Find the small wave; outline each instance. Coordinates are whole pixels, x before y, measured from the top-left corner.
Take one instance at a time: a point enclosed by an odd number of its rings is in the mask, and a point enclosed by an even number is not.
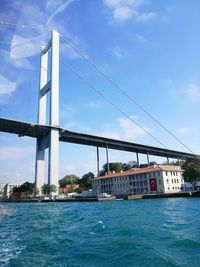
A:
[[[192,248],[190,249],[198,248],[199,250],[200,246],[200,242],[190,239],[186,238],[188,239],[185,239],[179,240],[173,243],[172,246],[172,247],[176,247],[176,248],[178,247],[183,248],[187,248],[185,249]]]
[[[103,229],[107,228],[106,227],[103,221],[100,220],[98,221],[97,222],[95,225],[96,230]]]

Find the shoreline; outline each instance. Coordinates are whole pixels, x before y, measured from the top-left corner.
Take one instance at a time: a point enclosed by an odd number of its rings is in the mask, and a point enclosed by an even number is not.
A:
[[[125,199],[123,200],[134,200],[151,199],[170,198],[195,198],[200,197],[200,191],[191,191],[187,192],[167,193],[142,194],[135,195],[131,195],[123,198]],[[0,203],[41,203],[60,202],[95,202],[102,201],[102,199],[99,199],[95,197],[90,197],[92,198],[76,198],[56,199],[9,199],[0,199]],[[106,199],[105,197],[104,201],[108,201],[111,199]],[[114,199],[112,198],[112,200],[116,200]]]

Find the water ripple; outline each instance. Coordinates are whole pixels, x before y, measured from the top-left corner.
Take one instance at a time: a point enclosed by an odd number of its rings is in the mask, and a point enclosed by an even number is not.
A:
[[[107,203],[29,203],[18,204],[10,203],[0,205],[0,266],[15,267],[43,266],[92,267],[132,266],[153,267],[176,267],[199,266],[200,258],[200,221],[199,214],[200,210],[199,199],[162,199],[158,200],[126,201]]]

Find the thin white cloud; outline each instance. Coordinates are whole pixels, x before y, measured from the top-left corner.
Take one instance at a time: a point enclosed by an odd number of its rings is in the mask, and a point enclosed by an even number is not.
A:
[[[111,51],[112,53],[116,59],[121,60],[125,58],[126,58],[127,54],[126,50],[125,50],[122,48],[118,46],[114,47],[111,49]]]
[[[60,116],[62,119],[66,119],[67,117],[67,119],[71,117],[75,114],[76,110],[76,107],[69,105],[65,105],[67,104],[63,105],[62,104],[60,111]]]
[[[49,24],[58,14],[62,12],[69,7],[72,3],[76,1],[77,0],[70,0],[66,1],[60,0],[55,0],[53,1],[48,1],[47,4],[47,9],[52,9],[50,10],[54,11],[48,19],[47,24]]]
[[[182,134],[186,134],[192,131],[192,129],[187,127],[182,127],[184,128],[180,128],[179,127],[178,132]]]
[[[92,129],[91,131],[91,128],[87,127],[84,122],[80,121],[77,121],[73,120],[75,121],[70,121],[66,123],[63,125],[62,126],[66,129],[73,131],[75,131],[87,133],[91,133]]]
[[[6,95],[10,94],[15,91],[17,87],[17,83],[16,82],[12,82],[10,81],[5,77],[0,74],[0,98],[2,95]]]
[[[103,105],[102,104],[100,101],[94,101],[92,102],[86,103],[84,106],[88,108],[94,109],[99,108]]]
[[[64,26],[64,22],[59,18],[58,20],[58,15],[69,7],[75,0],[70,0],[66,1],[62,0],[57,0],[53,1],[48,1],[45,3],[41,3],[39,4],[34,2],[30,3],[24,2],[22,6],[14,5],[10,8],[19,13],[18,20],[15,22],[18,24],[30,25],[36,27],[41,27],[53,29],[57,30],[73,42],[76,46],[80,46],[80,40],[76,37],[75,37],[66,30],[66,25]],[[13,37],[9,42],[16,43],[16,45],[11,45],[10,50],[10,62],[13,66],[17,68],[21,68],[31,70],[33,69],[32,61],[30,57],[40,54],[41,49],[38,45],[43,45],[50,39],[50,34],[42,31],[38,31],[16,28]],[[67,57],[72,58],[78,58],[78,55],[74,53],[72,49],[66,46],[62,45],[61,50]],[[12,22],[12,12],[10,12],[10,16],[8,20]],[[17,44],[21,43],[24,45],[17,45]]]
[[[0,160],[1,161],[19,160],[23,160],[22,159],[27,157],[27,154],[33,153],[35,152],[35,148],[32,146],[23,147],[11,146],[7,146],[5,147],[1,147]]]
[[[95,157],[90,157],[89,155],[90,160],[86,161],[77,162],[77,161],[73,163],[62,163],[62,165],[60,167],[60,178],[64,177],[67,174],[74,174],[79,176],[80,178],[85,174],[89,172],[93,172],[95,174],[97,170],[96,171],[96,166]],[[77,167],[78,165],[78,169]]]
[[[181,86],[181,87],[170,90],[171,97],[172,96],[179,96],[179,95],[183,97],[187,96],[187,99],[192,101],[197,102],[200,100],[200,85],[196,82],[191,82],[185,85],[186,86]]]
[[[131,122],[128,118],[122,117],[121,117],[116,120],[118,121],[120,128],[121,126],[121,130],[124,137],[130,139],[134,140],[138,138],[139,137],[146,135],[147,133],[141,129],[141,128],[136,125],[134,127],[132,120]],[[142,126],[147,132],[151,132],[151,129],[148,128],[144,126]],[[137,117],[135,116],[131,116],[131,118],[135,121],[137,121]]]
[[[145,4],[146,1],[142,0],[103,0],[104,5],[107,7],[110,12],[111,16],[111,22],[122,23],[132,19],[136,20],[138,22],[145,22],[155,17],[157,13],[150,11],[152,12],[146,12],[144,13],[140,11],[140,7]]]
[[[106,129],[108,130],[104,130],[97,133],[98,136],[106,137],[107,138],[116,139],[120,140],[121,138],[120,134],[113,129]]]
[[[153,18],[157,15],[155,12],[151,12],[147,13],[144,13],[140,15],[137,16],[136,19],[138,22],[145,22]]]
[[[146,135],[148,131],[150,133],[152,130],[142,125],[141,125],[146,131],[146,132],[142,130],[139,126],[133,124],[133,122],[127,118],[123,117],[119,117],[118,119],[117,117],[117,127],[111,124],[104,125],[104,129],[103,131],[99,131],[95,133],[96,135],[114,139],[122,140],[133,141],[137,139]],[[135,116],[131,116],[132,119],[137,122],[138,120],[139,119]]]
[[[148,44],[149,42],[149,40],[145,37],[142,35],[138,34],[136,37],[137,41],[141,44]]]
[[[189,83],[191,84],[188,84],[185,90],[186,94],[194,101],[199,101],[200,99],[200,86],[198,86],[198,85],[194,83]]]
[[[130,19],[135,16],[136,16],[136,12],[133,10],[128,6],[118,6],[120,7],[115,7],[113,10],[113,19],[118,22],[122,22]]]

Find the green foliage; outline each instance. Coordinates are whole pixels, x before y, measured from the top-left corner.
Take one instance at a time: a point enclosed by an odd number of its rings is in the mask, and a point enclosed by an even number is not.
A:
[[[111,172],[115,171],[116,172],[125,171],[135,168],[139,168],[137,167],[141,168],[148,167],[148,164],[140,164],[138,167],[138,163],[135,161],[129,161],[128,163],[116,162],[109,163],[109,171]],[[108,171],[108,167],[107,163],[103,165],[103,170],[100,171],[100,176],[101,176],[105,175]],[[150,161],[150,166],[152,166],[158,164],[154,161],[152,161],[151,163]]]
[[[45,184],[44,184],[41,189],[42,189],[42,193],[45,195],[49,195],[49,194],[57,191],[57,190],[56,186],[52,184],[53,185]]]
[[[139,168],[143,168],[148,167],[148,164],[141,164],[140,163]]]
[[[33,183],[25,182],[25,183],[18,187],[14,187],[13,189],[13,193],[25,193],[26,195],[30,195],[34,192],[35,186],[35,184]]]
[[[61,188],[65,188],[66,186],[67,185],[78,184],[79,182],[80,177],[73,174],[69,174],[71,175],[67,175],[63,178],[59,180],[59,184]]]
[[[92,186],[92,179],[94,178],[94,174],[91,172],[88,173],[83,175],[81,179],[79,181],[79,185],[82,190],[87,190],[91,188]]]
[[[183,165],[182,167],[184,171],[183,174],[184,180],[187,182],[193,183],[194,182],[200,181],[200,159],[198,158],[195,159],[191,161],[186,161]]]
[[[137,168],[138,166],[137,162],[135,161],[130,161],[127,163],[123,163],[123,171],[129,170],[133,168]]]
[[[157,164],[157,162],[156,161],[152,161],[148,164],[151,166],[153,166]]]
[[[122,168],[124,167],[122,162],[111,162],[113,163],[109,163],[109,171],[114,172],[112,171],[119,172],[124,169]],[[108,165],[107,163],[103,165],[103,170],[106,172],[108,172]]]

